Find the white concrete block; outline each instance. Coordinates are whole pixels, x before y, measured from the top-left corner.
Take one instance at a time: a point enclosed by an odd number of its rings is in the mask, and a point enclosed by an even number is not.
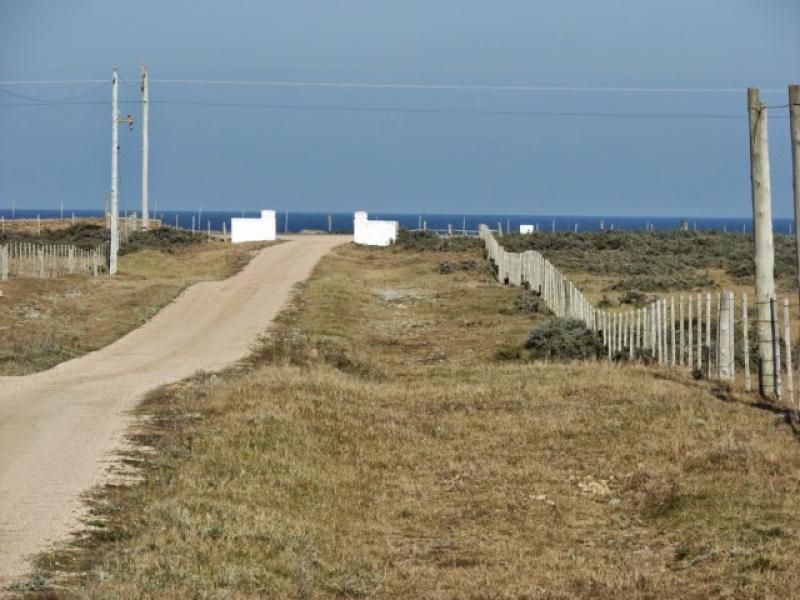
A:
[[[258,241],[272,241],[276,239],[276,219],[274,210],[261,210],[261,218],[235,218],[231,219],[231,239],[232,243],[236,243]]]
[[[520,227],[520,233],[523,234],[529,234],[534,232],[534,226],[531,224],[521,224]]]
[[[367,213],[363,211],[359,211],[354,214],[354,243],[364,245],[387,246],[395,242],[399,229],[399,223],[396,221],[378,221],[380,220],[369,221]]]

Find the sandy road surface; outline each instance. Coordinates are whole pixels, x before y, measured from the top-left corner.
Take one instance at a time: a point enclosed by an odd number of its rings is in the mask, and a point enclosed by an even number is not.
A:
[[[0,377],[0,584],[23,574],[29,569],[26,557],[63,538],[79,524],[82,508],[79,494],[102,482],[131,423],[129,412],[151,389],[186,377],[198,370],[216,370],[242,358],[286,301],[294,284],[307,278],[319,258],[334,246],[349,239],[341,236],[297,236],[291,241],[264,249],[240,273],[225,281],[200,283],[191,287],[147,323],[102,350],[56,366],[48,371],[24,377]]]

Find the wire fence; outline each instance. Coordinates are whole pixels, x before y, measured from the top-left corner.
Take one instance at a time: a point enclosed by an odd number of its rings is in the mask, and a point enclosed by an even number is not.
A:
[[[598,308],[542,254],[534,250],[518,253],[507,252],[486,225],[480,225],[479,232],[488,258],[493,264],[498,282],[527,287],[539,294],[546,307],[557,317],[578,320],[601,337],[606,358],[613,361],[629,360],[653,363],[670,368],[686,368],[696,377],[742,384],[747,392],[753,389],[751,366],[756,369],[758,388],[762,390],[766,381],[773,385],[775,396],[780,399],[785,396],[792,406],[797,406],[791,338],[791,325],[788,298],[779,303],[776,298],[770,299],[769,322],[758,324],[748,303],[747,294],[742,293],[738,299],[733,291],[690,293],[653,300],[644,306],[621,311],[611,311]],[[754,327],[770,327],[772,353],[759,352]],[[764,360],[760,356],[773,356],[772,360]]]
[[[107,243],[103,243],[90,250],[85,250],[73,245],[60,245],[13,242],[0,246],[0,280],[6,280],[10,277],[44,278],[52,278],[70,275],[80,275],[97,276],[106,269],[107,255]]]

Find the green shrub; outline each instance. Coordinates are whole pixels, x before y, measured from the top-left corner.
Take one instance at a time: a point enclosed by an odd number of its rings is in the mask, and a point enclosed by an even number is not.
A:
[[[172,252],[179,248],[198,243],[204,240],[206,236],[202,233],[195,233],[185,230],[180,230],[169,227],[159,228],[144,231],[136,231],[132,233],[127,243],[120,247],[120,254],[125,254],[147,249],[151,249],[169,252]]]
[[[446,261],[439,263],[438,270],[440,274],[448,274],[460,271],[472,271],[478,268],[477,261],[470,259],[459,261]]]
[[[714,231],[607,231],[600,232],[535,232],[531,234],[507,234],[497,239],[510,252],[539,251],[559,269],[578,271],[619,278],[614,288],[621,291],[632,289],[643,291],[671,289],[690,289],[708,285],[708,277],[692,274],[695,270],[723,269],[732,277],[746,280],[754,276],[753,234],[729,233]],[[795,278],[797,269],[793,236],[776,235],[774,239],[776,278]]]
[[[90,223],[78,223],[66,228],[53,230],[46,228],[42,229],[41,235],[30,232],[19,232],[7,231],[0,234],[0,244],[16,242],[22,243],[64,245],[74,245],[85,250],[92,250],[100,244],[109,240],[109,234],[107,229],[101,225]]]
[[[537,314],[546,310],[541,298],[540,294],[532,290],[524,288],[519,288],[515,296],[513,303],[509,309],[503,312],[506,314]]]
[[[470,237],[456,236],[452,237],[440,236],[436,233],[431,231],[419,231],[401,230],[398,235],[396,242],[397,247],[402,249],[416,251],[458,252],[483,249],[483,241],[476,237]]]
[[[526,346],[529,351],[531,358],[538,359],[564,360],[597,358],[602,355],[604,348],[601,339],[596,332],[589,330],[581,321],[573,319],[555,319],[535,325],[531,331]]]

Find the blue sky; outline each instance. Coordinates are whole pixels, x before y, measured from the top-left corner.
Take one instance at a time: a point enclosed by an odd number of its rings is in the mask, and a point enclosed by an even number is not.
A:
[[[0,91],[0,177],[0,207],[47,208],[101,208],[108,194],[110,161],[110,72],[115,65],[128,85],[121,86],[122,111],[139,117],[137,82],[141,60],[151,68],[151,202],[164,209],[254,209],[270,207],[290,211],[344,211],[363,208],[373,212],[706,216],[749,216],[750,198],[745,86],[778,90],[761,95],[769,105],[785,104],[787,83],[800,83],[800,3],[795,0],[673,0],[669,3],[639,0],[509,0],[494,2],[463,0],[321,0],[204,2],[0,0],[0,81],[98,79],[109,82],[65,85],[0,85],[1,89],[32,98],[57,99],[85,95],[70,105],[30,106],[30,101]],[[199,85],[161,82],[157,79],[183,79],[497,86],[742,89],[733,93],[567,91]],[[770,124],[774,215],[791,215],[790,147],[786,109],[775,109]],[[120,130],[121,208],[135,209],[140,195],[140,130]],[[732,115],[738,118],[611,117],[607,115]]]

